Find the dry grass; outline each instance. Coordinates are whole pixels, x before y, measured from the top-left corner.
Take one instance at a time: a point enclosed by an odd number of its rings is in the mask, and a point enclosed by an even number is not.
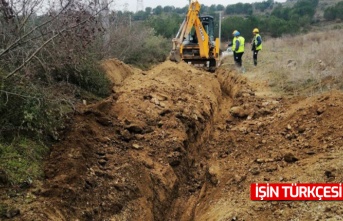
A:
[[[343,39],[341,35],[342,30],[331,30],[323,32],[315,32],[299,36],[276,38],[278,39],[270,39],[264,42],[263,51],[259,54],[260,65],[256,71],[258,75],[263,76],[275,90],[293,94],[302,94],[309,95],[333,89],[343,89]],[[251,67],[251,59],[248,58],[247,65]]]

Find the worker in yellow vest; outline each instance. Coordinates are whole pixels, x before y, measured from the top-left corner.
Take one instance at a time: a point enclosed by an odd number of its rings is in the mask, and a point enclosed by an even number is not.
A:
[[[258,53],[261,49],[262,51],[262,39],[260,35],[259,36],[259,32],[258,28],[254,28],[253,31],[254,37],[252,42],[252,46],[253,56],[254,65],[257,66],[257,59]]]
[[[234,39],[233,37],[232,45],[232,49],[234,57],[235,64],[239,67],[242,67],[242,57],[244,53],[244,49],[245,41],[244,37],[240,36],[240,32],[236,30],[233,33]]]

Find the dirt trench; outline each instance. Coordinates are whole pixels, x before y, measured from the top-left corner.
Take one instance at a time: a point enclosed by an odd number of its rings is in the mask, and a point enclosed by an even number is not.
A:
[[[222,103],[228,104],[240,86],[239,76],[231,74],[227,71],[220,72],[220,77],[194,68],[186,64],[166,62],[147,72],[134,69],[116,60],[109,60],[103,64],[114,84],[113,95],[102,102],[84,107],[76,114],[63,140],[52,148],[52,152],[46,162],[45,171],[46,181],[32,190],[35,199],[26,207],[21,208],[21,215],[17,220],[193,220],[196,206],[207,185],[215,185],[216,183],[211,176],[208,163],[206,162],[208,151],[206,144],[213,131],[214,119]],[[223,82],[230,76],[238,84],[234,86]]]
[[[175,220],[288,220],[292,219],[315,220],[338,217],[343,214],[343,207],[335,201],[320,205],[303,202],[255,202],[249,200],[249,184],[256,182],[338,182],[343,180],[342,158],[343,134],[342,130],[343,115],[339,114],[343,104],[343,94],[337,91],[311,98],[262,97],[257,95],[246,77],[227,66],[220,68],[213,74],[196,69],[186,64],[166,62],[146,72],[134,69],[116,60],[110,60],[103,63],[114,83],[112,96],[96,104],[80,107],[63,140],[53,147],[45,166],[45,182],[41,185],[35,185],[29,192],[30,200],[27,204],[27,196],[21,201],[20,216],[15,216],[13,220]],[[289,162],[286,156],[293,156]]]

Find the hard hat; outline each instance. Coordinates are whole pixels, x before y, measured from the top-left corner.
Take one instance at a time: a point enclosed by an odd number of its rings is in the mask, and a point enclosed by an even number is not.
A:
[[[236,30],[233,32],[234,37],[235,36],[239,36],[240,34],[240,32]]]
[[[258,28],[254,28],[253,31],[253,33],[259,33],[259,32]]]

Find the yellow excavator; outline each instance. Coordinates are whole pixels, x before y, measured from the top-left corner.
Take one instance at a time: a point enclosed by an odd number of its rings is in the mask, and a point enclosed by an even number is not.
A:
[[[170,54],[170,60],[178,62],[182,60],[190,64],[206,68],[207,70],[214,71],[217,66],[219,59],[219,52],[220,42],[219,38],[214,39],[214,22],[212,16],[199,16],[199,14],[201,7],[200,3],[196,0],[192,0],[190,3],[188,12],[186,17],[181,25],[176,37],[172,39],[173,46],[172,50]]]

